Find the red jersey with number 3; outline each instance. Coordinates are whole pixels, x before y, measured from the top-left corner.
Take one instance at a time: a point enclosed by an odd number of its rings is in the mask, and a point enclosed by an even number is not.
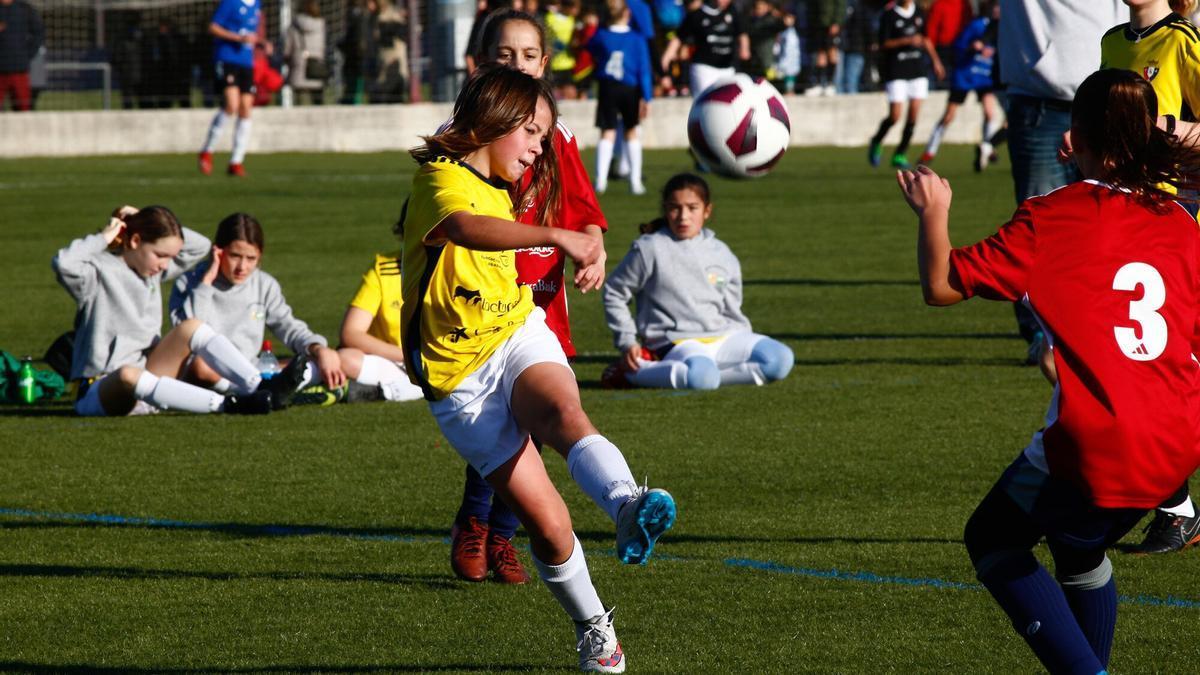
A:
[[[1121,190],[1093,181],[1083,181],[1026,201],[994,236],[951,253],[951,266],[968,296],[1024,302],[1035,312],[1053,347],[1058,379],[1044,428],[1036,434],[1024,453],[1037,466],[1082,488],[1096,506],[1107,508],[1154,508],[1181,485],[1200,463],[1200,366],[1195,359],[1200,313],[1200,232],[1193,217],[1172,201],[1155,208]]]
[[[545,310],[547,324],[557,336],[566,355],[572,358],[576,353],[571,339],[564,277],[566,256],[556,247],[540,247],[516,250],[517,283],[531,287],[535,304]],[[559,165],[561,201],[559,211],[551,220],[553,226],[574,231],[582,231],[587,224],[594,224],[607,231],[607,224],[598,204],[590,180],[582,162],[575,136],[559,121],[552,141]],[[517,222],[534,225],[540,201],[518,205]],[[532,172],[527,171],[521,178],[520,187],[523,191],[533,180]]]

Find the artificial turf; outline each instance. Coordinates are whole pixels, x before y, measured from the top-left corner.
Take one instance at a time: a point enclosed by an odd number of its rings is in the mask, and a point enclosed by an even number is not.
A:
[[[622,567],[612,556],[612,524],[568,479],[562,460],[548,452],[547,463],[571,510],[601,597],[617,607],[617,626],[632,672],[1037,672],[1037,663],[974,577],[959,537],[970,511],[1040,423],[1051,391],[1036,370],[1021,365],[1025,353],[1008,305],[977,300],[943,311],[924,307],[915,273],[915,220],[899,196],[891,172],[867,168],[862,150],[796,148],[769,177],[749,183],[712,179],[716,213],[710,225],[742,260],[746,312],[756,328],[792,346],[798,363],[788,379],[770,386],[699,393],[600,390],[599,371],[615,356],[596,294],[570,296],[584,404],[597,426],[623,449],[636,475],[675,494],[681,517],[647,567]],[[63,403],[32,408],[0,406],[0,670],[216,673],[573,670],[572,627],[540,583],[519,587],[457,582],[449,569],[447,535],[460,495],[462,463],[441,437],[423,403],[299,407],[258,419],[170,414],[131,419],[80,419]],[[118,204],[167,204],[189,226],[211,236],[219,219],[237,209],[257,215],[267,231],[263,267],[279,279],[296,314],[334,340],[344,309],[375,252],[397,247],[389,231],[407,191],[413,163],[398,154],[251,155],[247,180],[199,176],[191,156],[0,160],[1,260],[0,349],[37,356],[72,323],[73,303],[55,281],[49,263],[56,249],[102,226]],[[1154,557],[1113,554],[1122,604],[1111,669],[1115,672],[1195,672],[1200,646],[1191,640],[1200,616],[1195,551]],[[953,183],[952,238],[961,245],[991,233],[1014,208],[1007,162],[975,175],[967,148],[949,147],[936,164]],[[657,197],[630,197],[618,181],[601,200],[609,219],[609,268],[621,258],[641,223],[657,214]],[[690,164],[682,152],[648,152],[646,173],[651,191]]]

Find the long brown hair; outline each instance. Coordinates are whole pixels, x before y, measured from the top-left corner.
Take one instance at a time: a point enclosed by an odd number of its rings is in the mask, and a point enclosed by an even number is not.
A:
[[[517,208],[542,196],[543,208],[538,212],[537,225],[549,226],[560,202],[557,159],[552,142],[558,115],[552,91],[546,82],[509,68],[496,65],[480,67],[464,87],[455,102],[452,121],[445,130],[435,135],[422,137],[425,143],[409,151],[418,163],[423,164],[441,155],[458,160],[509,135],[534,115],[539,97],[545,101],[551,112],[550,126],[540,156],[528,170],[533,172],[533,182],[517,196]]]
[[[114,212],[114,216],[125,222],[125,228],[115,240],[110,245],[110,250],[116,250],[129,247],[132,236],[136,234],[142,243],[151,243],[170,236],[183,237],[182,227],[175,214],[166,207],[162,206],[146,206],[131,214],[122,216]]]
[[[226,248],[235,241],[245,241],[253,245],[262,253],[264,249],[264,236],[262,227],[255,217],[247,213],[237,212],[226,217],[218,225],[214,240],[214,244],[222,249]]]
[[[1194,145],[1182,143],[1157,127],[1157,97],[1151,84],[1138,74],[1126,70],[1107,69],[1094,72],[1080,85],[1072,106],[1072,134],[1079,133],[1086,149],[1098,162],[1098,179],[1142,197],[1160,201],[1177,198],[1161,189],[1164,183],[1184,190],[1200,189],[1200,151]]]

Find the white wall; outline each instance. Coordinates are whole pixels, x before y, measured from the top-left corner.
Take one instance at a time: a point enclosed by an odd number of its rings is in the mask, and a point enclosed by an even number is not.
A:
[[[197,152],[214,112],[209,110],[0,113],[0,157],[115,155],[124,154],[183,153]],[[432,133],[449,115],[451,104],[299,107],[288,109],[270,107],[255,110],[250,152],[358,152],[403,150],[419,143],[418,135]],[[865,146],[886,110],[884,95],[876,93],[819,98],[786,96],[791,118],[793,145]],[[686,118],[691,99],[654,100],[642,133],[646,148],[677,148],[686,146]],[[579,135],[581,145],[591,146],[597,138],[593,101],[570,101],[560,105],[567,125]],[[980,107],[972,101],[963,107],[944,140],[949,143],[978,143],[981,121]],[[944,107],[946,93],[937,91],[925,102],[913,141],[917,149],[923,144]],[[228,128],[218,149],[226,152],[231,144],[232,129]],[[887,142],[897,141],[902,122],[890,132]]]

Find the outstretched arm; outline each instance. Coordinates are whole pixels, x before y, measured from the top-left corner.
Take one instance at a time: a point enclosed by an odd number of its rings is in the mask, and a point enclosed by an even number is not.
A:
[[[897,180],[905,199],[919,219],[917,259],[924,299],[928,305],[943,306],[955,304],[965,299],[961,284],[952,271],[950,264],[951,245],[948,233],[949,211],[952,195],[949,182],[924,165],[913,171],[897,171]]]
[[[587,234],[549,227],[532,227],[500,218],[473,214],[467,211],[458,211],[447,216],[424,237],[425,241],[432,244],[442,240],[447,240],[463,247],[483,251],[497,251],[544,246],[554,246],[559,248],[579,266],[585,267],[594,263],[603,253],[603,242],[596,237]]]

